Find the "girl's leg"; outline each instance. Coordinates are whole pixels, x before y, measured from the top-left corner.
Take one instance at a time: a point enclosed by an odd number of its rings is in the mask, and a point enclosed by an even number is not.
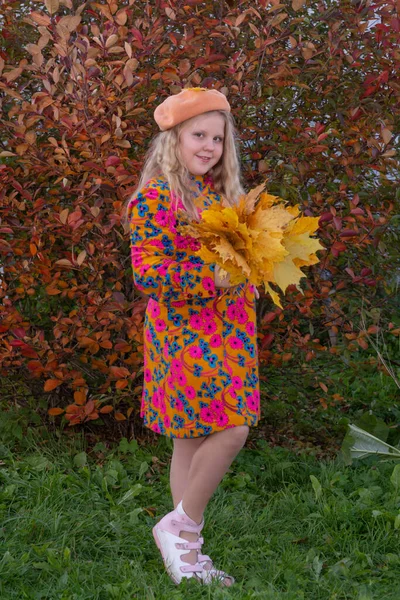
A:
[[[205,441],[206,437],[200,437],[196,438],[185,439],[177,438],[173,439],[174,448],[170,468],[170,486],[173,499],[174,508],[176,508],[182,498],[187,485],[189,471],[193,457],[201,444]]]
[[[240,450],[244,446],[249,430],[249,426],[238,426],[209,435],[197,450],[192,459],[189,472],[187,485],[182,498],[182,505],[187,515],[199,524],[202,520],[203,514],[208,502]]]
[[[203,514],[208,502],[232,463],[234,459],[246,441],[250,429],[246,426],[239,426],[209,435],[198,448],[192,458],[187,478],[187,484],[182,497],[182,505],[187,515],[199,524],[202,520]],[[197,550],[192,550],[181,559],[194,565],[197,561]],[[182,531],[179,536],[190,542],[197,540],[198,536],[194,533]],[[230,584],[229,580],[225,580],[226,585]],[[207,569],[212,565],[207,564]]]

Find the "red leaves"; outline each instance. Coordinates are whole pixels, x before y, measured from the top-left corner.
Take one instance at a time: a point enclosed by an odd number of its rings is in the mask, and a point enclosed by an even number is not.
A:
[[[340,237],[354,237],[359,235],[359,231],[358,230],[346,229],[342,231],[339,233]]]
[[[48,410],[48,414],[52,416],[58,416],[64,413],[65,412],[64,409],[60,408],[52,408]]]
[[[143,318],[148,299],[133,294],[129,267],[129,237],[121,222],[125,200],[134,192],[154,128],[153,110],[160,99],[186,85],[214,87],[227,93],[243,140],[247,185],[258,181],[259,171],[270,177],[271,186],[284,189],[289,203],[304,202],[305,213],[319,218],[320,234],[327,249],[323,273],[311,267],[304,296],[291,288],[284,312],[262,311],[259,344],[263,359],[279,366],[295,346],[304,349],[307,362],[318,353],[318,347],[295,332],[310,322],[325,333],[332,315],[315,297],[329,298],[335,312],[340,313],[340,299],[359,284],[367,295],[385,275],[375,268],[387,250],[381,251],[381,238],[395,206],[390,207],[374,186],[371,168],[385,181],[385,197],[395,197],[396,185],[385,174],[394,160],[394,72],[386,58],[398,47],[400,21],[393,13],[364,30],[359,21],[359,5],[337,10],[325,40],[314,38],[324,14],[301,21],[302,35],[296,34],[296,22],[302,19],[305,2],[297,0],[286,5],[278,2],[238,3],[228,2],[222,19],[213,3],[189,0],[185,3],[127,3],[123,8],[114,0],[90,3],[81,10],[67,2],[48,0],[28,16],[25,23],[34,37],[21,40],[17,22],[7,21],[3,28],[4,47],[0,57],[0,92],[16,102],[6,102],[0,120],[5,151],[0,152],[0,202],[2,209],[0,260],[5,269],[0,275],[0,368],[43,386],[50,399],[66,406],[65,418],[74,426],[110,413],[123,423],[133,409],[121,410],[119,398],[126,405],[142,391],[138,375],[143,361]],[[379,96],[381,111],[369,111],[368,104],[375,93]],[[363,22],[373,18],[375,7],[364,7]],[[303,101],[293,104],[293,88],[298,89]],[[344,21],[353,35],[339,36]],[[54,417],[65,413],[63,408],[50,408]],[[101,393],[104,405],[94,398]]]
[[[56,379],[49,379],[45,381],[44,386],[44,391],[49,392],[53,390],[63,383],[62,380]]]
[[[120,378],[129,377],[130,373],[129,370],[124,367],[116,367],[112,366],[111,368],[110,366],[110,372],[113,377],[120,379]]]
[[[319,218],[319,223],[328,222],[332,221],[333,220],[333,216],[331,212],[323,212]]]

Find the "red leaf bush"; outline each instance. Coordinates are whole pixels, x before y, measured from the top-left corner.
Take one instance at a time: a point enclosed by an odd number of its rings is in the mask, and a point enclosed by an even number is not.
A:
[[[395,232],[392,217],[398,210],[394,125],[399,115],[399,88],[398,81],[400,22],[393,2],[377,2],[373,5],[341,3],[327,10],[322,3],[309,10],[301,3],[241,2],[239,7],[212,2],[109,2],[77,5],[67,0],[31,6],[29,2],[6,5],[1,19],[0,74],[0,234],[1,278],[0,371],[3,378],[23,378],[35,395],[49,394],[49,414],[55,416],[63,411],[70,424],[84,423],[115,410],[117,422],[136,414],[142,383],[144,298],[133,290],[127,229],[123,222],[123,206],[134,190],[149,142],[157,128],[151,116],[156,105],[167,95],[187,86],[215,87],[228,94],[240,133],[244,173],[247,189],[268,178],[269,192],[300,204],[305,215],[321,216],[318,235],[328,250],[321,263],[310,269],[303,296],[294,289],[287,292],[287,307],[283,313],[264,298],[258,306],[261,363],[279,367],[293,359],[311,361],[321,352],[341,353],[337,345],[339,330],[353,334],[353,316],[357,314],[360,296],[382,304],[394,295],[394,260],[389,241]],[[359,331],[354,339],[340,338],[352,349],[366,343]]]

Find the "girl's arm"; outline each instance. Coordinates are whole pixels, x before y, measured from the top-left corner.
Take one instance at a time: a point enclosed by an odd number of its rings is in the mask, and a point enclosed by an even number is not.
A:
[[[198,242],[192,238],[184,238],[175,231],[175,214],[170,206],[169,189],[160,190],[160,182],[154,183],[149,182],[138,194],[130,206],[129,212],[133,276],[135,285],[139,290],[157,301],[166,302],[185,300],[197,297],[207,298],[219,295],[223,292],[216,289],[214,277],[215,264],[205,264],[203,260],[194,255]]]

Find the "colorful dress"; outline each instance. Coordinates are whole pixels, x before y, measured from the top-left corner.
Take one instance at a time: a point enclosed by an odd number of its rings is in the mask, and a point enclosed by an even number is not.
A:
[[[207,264],[194,254],[200,247],[199,241],[190,236],[184,236],[176,232],[177,216],[171,205],[169,185],[162,176],[149,181],[132,202],[129,209],[132,264],[135,286],[149,297],[144,324],[144,379],[141,412],[145,426],[162,435],[179,438],[199,437],[240,425],[256,426],[260,416],[260,401],[256,317],[254,287],[248,283],[226,289],[216,288],[214,282],[215,264]],[[211,177],[191,176],[200,191],[199,213],[212,203],[221,201],[221,197],[213,190]]]

